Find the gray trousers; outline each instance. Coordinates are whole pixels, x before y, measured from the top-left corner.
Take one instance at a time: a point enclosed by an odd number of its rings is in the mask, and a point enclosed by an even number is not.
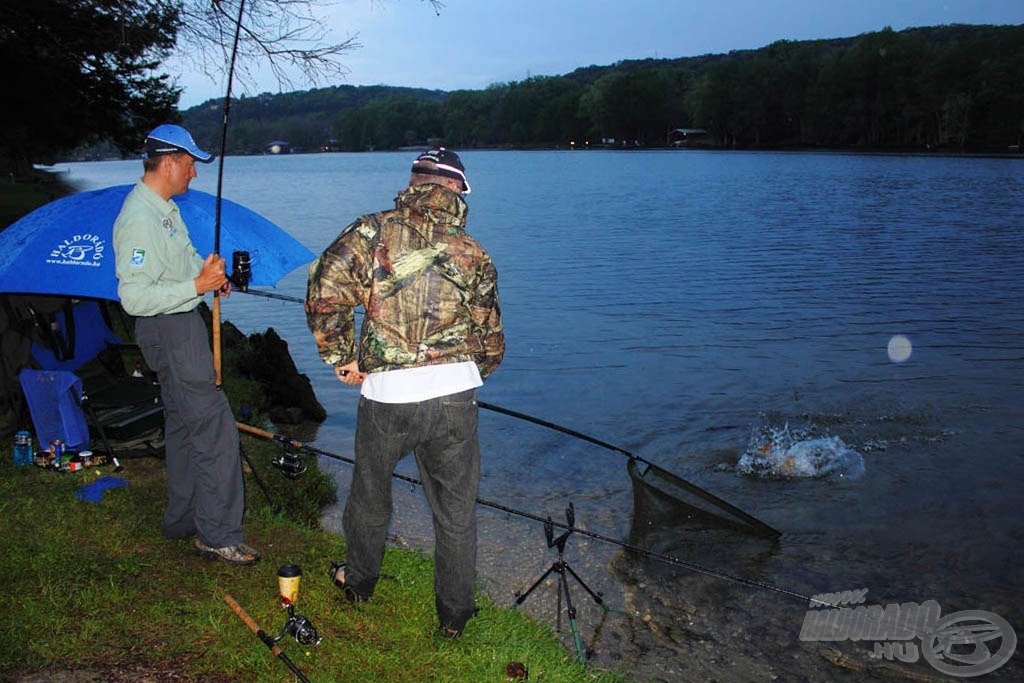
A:
[[[168,500],[163,522],[163,534],[170,538],[182,538],[195,534],[201,542],[214,548],[241,543],[244,494],[237,425],[226,398],[217,386],[208,332],[198,311],[186,313],[137,318],[135,325],[136,339],[146,362],[157,374],[166,411],[165,440]]]
[[[476,532],[476,501],[480,472],[480,456],[477,435],[478,410],[475,399],[476,391],[471,390],[418,403],[392,404],[375,402],[362,397],[359,405],[355,446],[356,461],[351,489],[342,518],[347,544],[346,584],[364,598],[372,595],[379,576],[385,547],[385,538],[392,512],[392,474],[399,461],[411,452],[415,455],[426,497],[432,511],[435,540],[435,605],[441,625],[461,630],[475,611],[474,589],[477,541]]]

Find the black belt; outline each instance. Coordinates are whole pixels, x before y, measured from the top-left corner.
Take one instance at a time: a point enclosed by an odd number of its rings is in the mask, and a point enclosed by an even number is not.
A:
[[[150,318],[155,319],[166,318],[185,315],[196,312],[196,309],[191,309],[191,310],[174,313],[166,313],[158,314],[151,316],[138,316],[144,318]]]

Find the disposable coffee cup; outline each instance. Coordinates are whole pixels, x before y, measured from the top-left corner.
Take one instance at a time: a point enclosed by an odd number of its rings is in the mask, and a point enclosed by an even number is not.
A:
[[[283,604],[295,604],[298,598],[301,575],[301,567],[298,565],[288,564],[280,567],[277,574],[278,578],[279,591]]]

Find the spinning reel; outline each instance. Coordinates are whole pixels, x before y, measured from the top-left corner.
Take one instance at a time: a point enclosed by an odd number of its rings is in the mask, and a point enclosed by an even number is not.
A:
[[[271,464],[279,469],[284,476],[291,479],[296,479],[302,476],[306,472],[308,468],[302,459],[298,449],[293,443],[281,443],[281,451],[271,459]]]
[[[232,273],[229,278],[233,285],[238,288],[240,292],[246,292],[252,275],[252,263],[249,251],[242,251],[236,250],[232,252]]]
[[[276,643],[286,636],[291,635],[295,638],[296,642],[302,645],[318,645],[322,639],[315,627],[309,619],[302,615],[296,615],[294,609],[294,605],[287,605],[288,618],[279,636],[274,639]]]
[[[297,643],[306,646],[319,644],[323,640],[312,623],[306,616],[295,614],[295,605],[297,601],[302,571],[298,565],[289,564],[281,567],[278,571],[278,581],[281,605],[287,609],[287,619],[279,635],[272,640],[276,643],[289,635],[294,637]]]

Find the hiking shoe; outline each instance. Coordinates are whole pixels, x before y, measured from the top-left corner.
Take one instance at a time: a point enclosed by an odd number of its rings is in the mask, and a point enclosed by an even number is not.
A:
[[[342,590],[347,601],[352,604],[356,604],[367,601],[369,598],[359,594],[353,589],[346,585],[345,579],[347,568],[347,563],[340,561],[333,561],[330,566],[328,573],[330,579],[338,588]]]
[[[240,551],[254,556],[256,562],[261,558],[261,553],[255,548],[244,543],[240,542],[235,547],[239,549]]]
[[[260,553],[253,548],[243,543],[219,548],[215,548],[205,545],[198,538],[194,538],[194,546],[197,554],[207,558],[220,559],[230,564],[238,566],[246,566],[254,564],[260,559]]]

